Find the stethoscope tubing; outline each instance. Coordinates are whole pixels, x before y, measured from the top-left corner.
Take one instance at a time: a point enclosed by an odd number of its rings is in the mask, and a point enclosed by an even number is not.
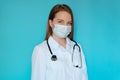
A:
[[[73,61],[73,55],[76,45],[79,49],[80,57],[81,65],[80,66],[76,65],[77,66],[73,65],[73,66],[77,68],[82,68],[82,60],[81,49],[79,45],[76,43],[78,42],[71,40],[75,43],[73,47],[72,58],[72,63]],[[53,54],[53,53],[48,42],[48,40],[46,40],[48,47],[49,50],[51,55],[52,55],[51,59],[52,61],[56,61],[57,60],[57,56]]]

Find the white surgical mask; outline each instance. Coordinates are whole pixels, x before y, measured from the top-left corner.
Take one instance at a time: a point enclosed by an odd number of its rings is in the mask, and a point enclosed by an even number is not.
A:
[[[61,38],[65,38],[70,34],[71,30],[71,26],[62,25],[58,24],[55,24],[54,27],[53,32],[57,37]]]

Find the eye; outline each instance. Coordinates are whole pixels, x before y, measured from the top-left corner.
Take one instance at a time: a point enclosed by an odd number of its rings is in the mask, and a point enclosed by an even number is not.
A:
[[[58,24],[64,24],[64,21],[60,20],[61,21],[57,21]]]
[[[62,23],[62,21],[58,21],[58,23]]]
[[[68,24],[68,26],[72,26],[72,22],[68,22],[67,26]]]

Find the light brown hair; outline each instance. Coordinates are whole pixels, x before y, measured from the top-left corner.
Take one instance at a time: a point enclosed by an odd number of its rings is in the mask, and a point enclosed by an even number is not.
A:
[[[64,11],[68,12],[71,16],[72,20],[72,30],[70,34],[68,36],[72,41],[73,39],[74,27],[74,23],[73,14],[71,8],[65,4],[58,4],[54,6],[51,11],[49,15],[48,20],[47,27],[45,40],[47,40],[48,39],[51,34],[52,36],[52,29],[49,24],[49,20],[53,20],[57,12],[58,13],[60,11]]]

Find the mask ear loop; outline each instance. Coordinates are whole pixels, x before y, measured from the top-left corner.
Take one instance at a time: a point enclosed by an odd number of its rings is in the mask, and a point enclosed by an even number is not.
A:
[[[81,65],[80,66],[76,65],[77,66],[73,65],[74,66],[78,68],[82,68],[82,60],[81,49],[79,45],[78,46],[77,42],[72,40],[75,44],[74,44],[73,48],[72,59],[72,63],[73,61],[73,56],[76,45],[79,49],[80,57]]]
[[[47,42],[48,48],[52,56],[51,59],[52,61],[56,61],[57,60],[57,56],[52,54],[54,53],[52,52],[50,46],[47,39]]]

